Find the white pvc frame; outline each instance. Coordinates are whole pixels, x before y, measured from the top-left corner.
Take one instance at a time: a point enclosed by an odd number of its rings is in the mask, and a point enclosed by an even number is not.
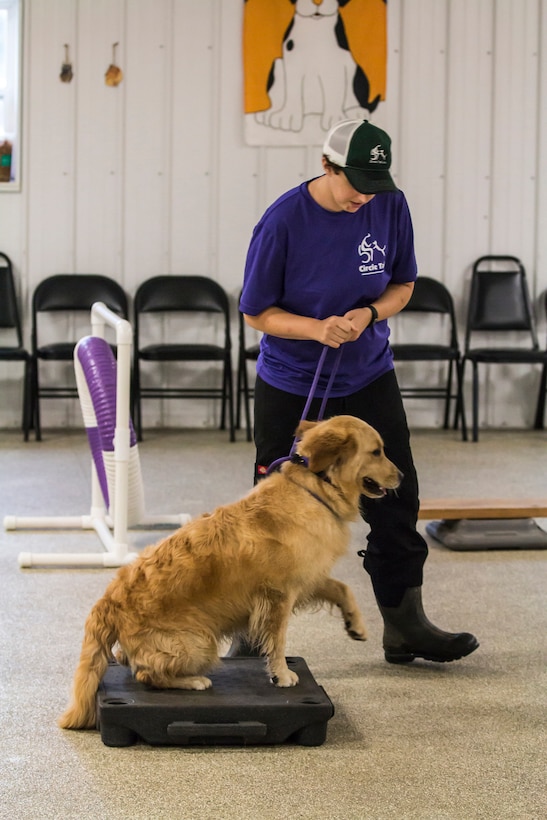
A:
[[[104,547],[104,553],[20,553],[19,565],[25,568],[39,566],[53,566],[118,567],[131,562],[138,555],[128,550],[128,514],[130,435],[130,389],[132,330],[130,323],[114,313],[101,302],[95,302],[91,310],[92,335],[105,338],[105,324],[115,327],[117,351],[116,386],[116,418],[114,440],[114,465],[113,521],[105,506],[93,459],[92,464],[91,509],[89,515],[75,516],[48,516],[26,517],[6,516],[3,521],[5,530],[28,529],[72,529],[95,530]],[[141,529],[172,526],[177,528],[190,520],[191,516],[186,513],[164,516],[142,516],[137,525]]]

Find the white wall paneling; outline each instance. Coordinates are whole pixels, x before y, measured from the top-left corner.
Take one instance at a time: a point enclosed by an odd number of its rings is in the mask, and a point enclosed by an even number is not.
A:
[[[402,5],[402,25],[401,36],[405,68],[401,80],[399,144],[394,147],[399,154],[400,170],[398,184],[406,192],[416,226],[423,228],[416,231],[416,250],[419,268],[423,272],[438,278],[442,267],[444,224],[446,120],[447,5],[430,0],[420,0]],[[418,101],[426,97],[430,103],[421,107]],[[424,49],[424,42],[428,42],[428,48]]]
[[[0,246],[14,261],[28,340],[30,293],[42,278],[58,271],[99,272],[118,278],[131,298],[141,280],[160,273],[193,273],[213,276],[227,289],[234,305],[234,362],[237,352],[236,304],[250,232],[266,206],[283,191],[321,172],[318,147],[252,147],[245,144],[243,130],[241,35],[243,0],[32,0],[25,0],[22,191],[0,193]],[[545,323],[539,301],[547,286],[547,108],[542,104],[547,86],[547,0],[388,0],[388,96],[372,117],[393,136],[394,173],[412,209],[420,273],[441,279],[454,294],[462,339],[471,265],[483,253],[511,253],[521,257],[529,275],[544,339]],[[523,368],[494,368],[482,377],[481,424],[496,426],[530,426],[540,373]],[[145,407],[147,425],[213,425],[219,420],[216,402],[150,402]],[[10,366],[0,367],[0,427],[20,425],[21,383]],[[44,402],[44,427],[79,423],[79,409],[68,402]],[[407,404],[411,425],[439,425],[443,419],[441,403],[413,401]],[[117,41],[116,61],[125,74],[119,87],[106,87],[104,77]],[[75,76],[70,84],[59,81],[65,43],[69,43]],[[165,339],[173,330],[165,324],[155,332]],[[400,371],[414,379],[419,370]],[[168,378],[160,369],[153,378]]]
[[[173,93],[174,32],[173,4],[165,4],[164,14],[158,14],[156,0],[139,0],[139,14],[127,14],[125,80],[121,87],[110,90],[125,94],[123,177],[123,253],[124,271],[131,285],[150,275],[169,273],[171,264],[171,196],[173,113],[172,97]]]
[[[536,139],[537,163],[537,199],[534,211],[536,219],[535,255],[536,265],[536,297],[538,302],[542,302],[547,294],[547,149],[547,107],[545,103],[547,91],[547,11],[542,4],[540,12],[538,57],[539,61],[539,78],[536,105],[538,112],[538,118]],[[542,335],[542,342],[545,337],[545,332],[546,319],[544,311],[540,308],[540,328]]]
[[[452,290],[459,312],[463,316],[468,294],[467,283],[471,262],[482,254],[490,252],[492,123],[493,57],[493,0],[483,0],[478,4],[473,0],[462,0],[450,3],[448,20],[449,42],[448,77],[447,86],[446,175],[447,179],[444,218],[446,240],[444,256],[441,267],[445,282]]]
[[[540,3],[536,0],[515,3],[508,0],[498,0],[495,5],[494,26],[494,55],[492,101],[492,141],[490,220],[490,248],[493,253],[512,253],[522,259],[527,268],[532,294],[537,294],[534,252],[537,223],[533,216],[537,199],[537,155],[535,139],[537,133],[539,113],[537,103]],[[483,392],[486,400],[481,403],[481,422],[498,427],[508,423],[529,425],[533,421],[534,407],[530,400],[537,392],[539,369],[499,366],[487,369]]]
[[[42,278],[56,272],[76,270],[77,180],[78,97],[83,64],[80,58],[78,35],[79,5],[66,0],[54,0],[50,3],[26,3],[27,35],[25,42],[23,69],[25,112],[23,125],[24,189],[20,199],[25,200],[27,207],[26,233],[24,237],[26,265],[21,274],[30,292]],[[64,56],[64,43],[69,44],[75,76],[70,84],[60,82],[59,75]]]
[[[213,274],[210,267],[216,237],[214,195],[218,183],[216,163],[217,145],[221,138],[217,113],[219,104],[217,67],[218,49],[215,14],[220,10],[220,3],[209,0],[198,4],[174,2],[174,45],[172,110],[173,126],[172,142],[171,257],[171,271],[177,273]]]
[[[218,161],[218,187],[216,199],[216,226],[218,241],[216,260],[216,270],[220,281],[233,298],[235,304],[240,289],[246,249],[246,242],[242,238],[249,239],[253,228],[260,214],[264,200],[262,183],[266,176],[261,161],[267,149],[247,147],[243,139],[243,116],[242,64],[240,44],[241,32],[241,16],[238,5],[222,4],[219,24],[222,32],[220,48],[221,52],[218,64],[219,78],[219,135],[217,143]]]

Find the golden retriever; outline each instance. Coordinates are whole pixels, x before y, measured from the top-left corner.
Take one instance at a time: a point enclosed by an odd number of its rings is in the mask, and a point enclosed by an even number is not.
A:
[[[213,685],[205,675],[219,660],[219,642],[245,632],[266,658],[266,670],[275,686],[288,687],[298,684],[298,676],[288,668],[285,658],[286,631],[292,611],[306,605],[326,602],[340,607],[347,633],[356,640],[366,640],[366,629],[353,594],[346,585],[329,577],[334,564],[346,551],[349,541],[349,522],[357,517],[360,494],[378,499],[399,485],[402,474],[385,456],[382,439],[371,426],[351,416],[342,415],[320,422],[302,421],[298,428],[298,454],[261,482],[246,497],[193,520],[156,545],[146,548],[134,562],[121,568],[87,618],[80,660],[75,674],[72,701],[58,723],[66,729],[92,728],[96,721],[96,692],[117,644],[116,660],[129,665],[137,681],[158,688],[205,689]]]

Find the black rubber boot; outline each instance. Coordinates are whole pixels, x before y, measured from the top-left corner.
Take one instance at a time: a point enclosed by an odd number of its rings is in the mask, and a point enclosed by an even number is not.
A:
[[[418,658],[439,662],[450,662],[466,656],[478,648],[479,644],[475,637],[468,633],[451,633],[440,630],[429,621],[424,612],[422,602],[421,587],[406,588],[401,603],[396,607],[386,607],[378,604],[384,621],[384,629],[383,644],[386,662],[395,663],[406,663]]]
[[[262,657],[262,654],[256,646],[251,645],[244,635],[235,637],[230,648],[224,657],[234,658],[235,657]]]

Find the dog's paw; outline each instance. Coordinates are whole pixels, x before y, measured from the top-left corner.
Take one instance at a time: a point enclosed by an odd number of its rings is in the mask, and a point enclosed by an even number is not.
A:
[[[367,631],[365,625],[362,620],[358,619],[350,618],[345,621],[345,629],[350,638],[359,641],[366,641],[368,637]]]
[[[129,661],[127,655],[123,649],[118,645],[113,652],[114,657],[118,664],[122,665],[127,666],[129,665]]]
[[[287,669],[287,671],[281,674],[272,676],[271,680],[276,687],[285,688],[296,686],[299,682],[299,678],[297,674],[291,670]]]
[[[212,687],[212,682],[209,678],[202,676],[189,676],[188,677],[178,678],[174,688],[203,691]]]

